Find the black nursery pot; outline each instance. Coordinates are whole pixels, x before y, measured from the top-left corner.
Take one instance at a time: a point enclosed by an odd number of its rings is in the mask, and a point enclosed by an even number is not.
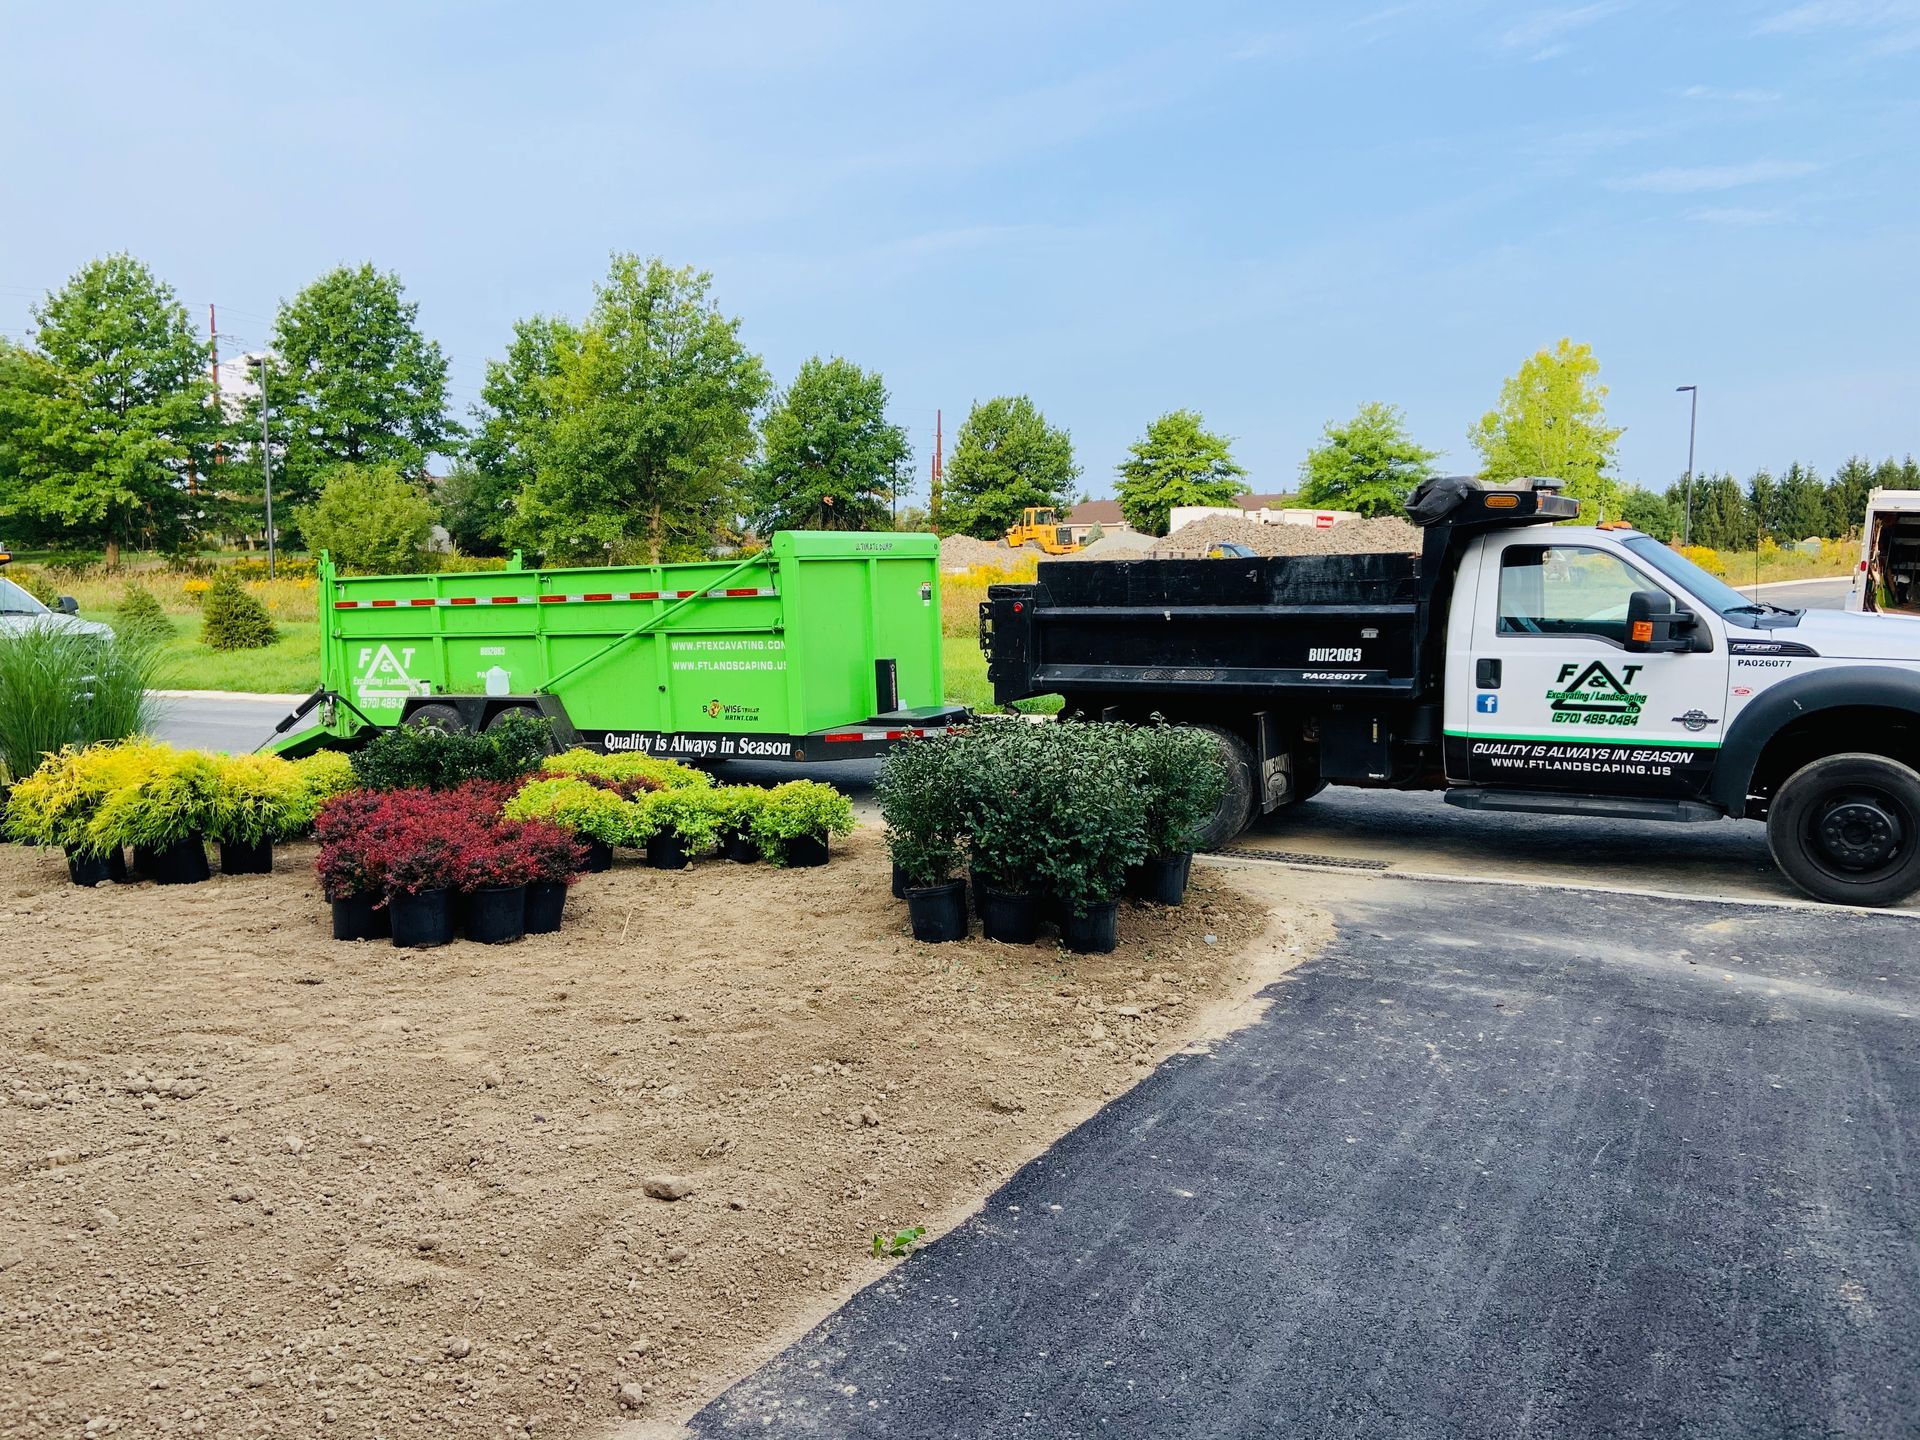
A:
[[[390,917],[388,909],[378,906],[377,896],[355,896],[331,902],[332,932],[336,941],[359,941],[386,938],[390,932]]]
[[[908,888],[905,893],[914,938],[923,942],[936,943],[966,939],[969,929],[965,880],[954,880],[938,886]]]
[[[974,889],[986,938],[1004,943],[1025,945],[1032,944],[1038,936],[1041,917],[1041,899],[1035,894],[1010,894],[987,889],[976,884]]]
[[[611,870],[613,858],[612,846],[607,842],[589,839],[586,845],[586,856],[583,868],[584,873],[598,873]]]
[[[907,889],[906,874],[897,862],[892,865],[891,872],[891,894],[896,898],[904,898]]]
[[[783,847],[787,864],[793,868],[823,866],[829,863],[828,840],[824,837],[804,836],[787,839]]]
[[[1115,949],[1118,942],[1117,927],[1118,901],[1108,901],[1088,906],[1085,911],[1067,913],[1061,927],[1063,944],[1072,952],[1093,954],[1108,953]]]
[[[466,892],[464,900],[465,938],[476,943],[491,944],[513,943],[522,939],[526,932],[527,886],[489,887]]]
[[[1192,856],[1190,851],[1176,854],[1151,856],[1137,866],[1127,870],[1127,894],[1141,901],[1171,906],[1181,905],[1189,882]]]
[[[166,885],[205,882],[211,877],[211,871],[204,841],[197,835],[163,848],[145,851],[145,860],[138,866],[148,878],[159,884]]]
[[[760,851],[749,835],[744,832],[735,831],[727,834],[723,841],[723,854],[727,860],[738,863],[754,863],[760,859]]]
[[[543,934],[557,932],[561,927],[568,886],[562,882],[535,882],[526,887],[525,912],[525,934]]]
[[[389,902],[392,944],[399,948],[425,948],[448,944],[454,939],[454,917],[453,892],[445,888],[412,895],[397,892]]]
[[[269,839],[253,844],[225,842],[220,843],[220,869],[224,875],[267,874],[272,872],[273,846]]]
[[[668,833],[660,833],[647,840],[646,850],[648,862],[651,867],[664,870],[676,870],[688,867],[690,860],[685,843],[681,837]]]
[[[125,851],[117,845],[107,854],[108,879],[116,883],[126,883],[132,878]]]
[[[72,847],[66,850],[70,879],[74,885],[90,888],[113,879],[111,857],[76,854]],[[124,878],[124,866],[122,866],[122,878]]]

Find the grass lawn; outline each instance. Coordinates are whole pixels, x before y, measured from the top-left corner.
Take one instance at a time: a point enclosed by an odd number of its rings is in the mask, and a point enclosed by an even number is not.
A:
[[[280,637],[272,646],[251,650],[217,652],[201,643],[199,617],[168,616],[174,634],[163,648],[155,683],[158,688],[229,691],[251,693],[309,694],[319,683],[319,622],[276,620]],[[115,619],[111,611],[82,616],[112,625]]]
[[[943,661],[945,698],[966,705],[979,712],[994,712],[1001,709],[993,703],[993,691],[987,675],[986,660],[973,635],[948,636],[943,639]],[[1028,714],[1056,714],[1061,708],[1061,697],[1048,695],[1017,702],[1013,708]]]

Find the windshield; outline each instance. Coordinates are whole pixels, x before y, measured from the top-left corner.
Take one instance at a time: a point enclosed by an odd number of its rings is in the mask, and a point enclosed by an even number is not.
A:
[[[1731,613],[1752,614],[1778,608],[1756,602],[1707,572],[1664,544],[1644,535],[1623,541],[1628,550],[1690,593],[1695,598],[1724,617]]]
[[[40,615],[49,613],[43,605],[29,593],[16,584],[4,578],[0,578],[0,614],[17,614]]]

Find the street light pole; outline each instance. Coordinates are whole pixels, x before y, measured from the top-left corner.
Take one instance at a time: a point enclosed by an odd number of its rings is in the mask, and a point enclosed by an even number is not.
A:
[[[1690,543],[1691,493],[1695,460],[1695,439],[1697,423],[1697,385],[1683,385],[1676,388],[1676,393],[1690,393],[1690,414],[1688,460],[1683,489],[1683,546]]]
[[[270,447],[268,417],[268,367],[264,353],[257,362],[262,399],[261,414],[262,458],[265,504],[266,537],[268,551],[269,579],[275,578],[276,552],[273,514]]]

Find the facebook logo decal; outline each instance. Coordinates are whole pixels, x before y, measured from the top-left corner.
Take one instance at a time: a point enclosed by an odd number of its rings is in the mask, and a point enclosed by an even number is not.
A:
[[[1490,714],[1498,712],[1498,695],[1489,693],[1482,693],[1477,696],[1476,707],[1478,712],[1484,714]]]

